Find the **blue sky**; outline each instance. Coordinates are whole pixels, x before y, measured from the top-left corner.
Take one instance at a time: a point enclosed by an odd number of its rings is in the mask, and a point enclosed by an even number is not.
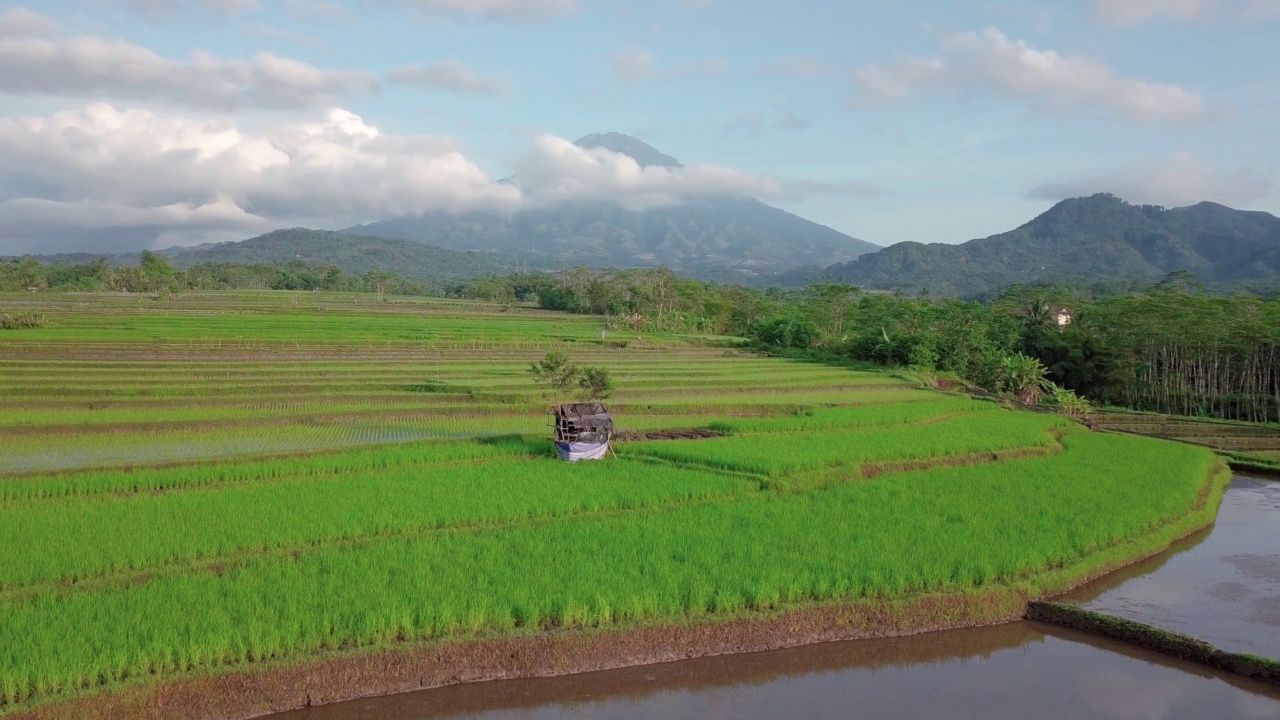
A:
[[[1206,199],[1280,214],[1280,0],[1081,0],[1073,2],[848,2],[728,0],[46,0],[0,6],[0,251],[106,249],[242,238],[280,225],[339,227],[405,212],[476,207],[514,208],[584,195],[644,206],[706,192],[741,191],[871,242],[959,242],[1013,228],[1067,196],[1108,190],[1134,202],[1180,205]],[[691,166],[688,172],[646,176],[617,158],[575,155],[562,141],[609,130],[634,134]],[[517,172],[533,181],[517,192],[494,181]]]

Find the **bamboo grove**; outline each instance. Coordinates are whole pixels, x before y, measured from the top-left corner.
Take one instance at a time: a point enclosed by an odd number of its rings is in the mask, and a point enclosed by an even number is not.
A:
[[[1128,364],[1121,389],[1121,403],[1132,408],[1184,415],[1210,416],[1249,421],[1280,421],[1280,303],[1247,297],[1215,298],[1177,293],[1122,297],[1097,305],[1095,323],[1126,351]]]

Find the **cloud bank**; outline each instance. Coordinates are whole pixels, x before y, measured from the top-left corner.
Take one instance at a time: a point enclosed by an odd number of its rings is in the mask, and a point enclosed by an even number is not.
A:
[[[1134,203],[1163,205],[1168,207],[1183,206],[1209,200],[1235,207],[1245,207],[1272,196],[1277,189],[1276,180],[1256,168],[1244,167],[1224,171],[1202,162],[1187,152],[1178,152],[1167,158],[1135,161],[1122,168],[1102,175],[1046,184],[1032,189],[1027,196],[1032,199],[1055,201],[1102,192],[1110,193]]]
[[[377,84],[367,72],[321,69],[309,64],[262,51],[248,61],[224,59],[198,50],[183,60],[168,59],[149,49],[124,40],[91,36],[60,37],[53,22],[20,7],[0,17],[0,94],[90,97],[164,102],[223,112],[251,109],[294,109],[330,105],[340,97],[377,91]]]
[[[573,13],[579,9],[579,0],[377,0],[377,2],[404,6],[423,16],[471,20],[486,20],[528,22],[545,20]]]
[[[1042,110],[1101,107],[1118,116],[1148,120],[1196,120],[1204,114],[1204,102],[1199,94],[1179,86],[1122,77],[1100,60],[1086,56],[1036,49],[1024,41],[1010,39],[994,27],[978,32],[967,32],[942,36],[939,55],[930,58],[904,57],[865,66],[855,74],[861,91],[860,103],[880,105],[906,101],[919,91],[925,90],[962,97],[987,94],[1023,102]]]
[[[820,193],[874,194],[875,188],[857,183],[789,183],[712,165],[693,165],[683,168],[640,167],[632,158],[602,149],[584,149],[553,135],[541,135],[514,164],[519,183],[499,182],[467,157],[456,140],[443,136],[386,134],[348,110],[332,109],[308,121],[254,133],[228,120],[201,120],[97,103],[40,117],[0,119],[0,254],[89,250],[100,252],[236,239],[281,226],[343,227],[377,219],[437,211],[454,212],[481,210],[503,213],[576,201],[612,202],[632,211],[672,205],[703,197],[746,194],[766,199],[788,199]]]

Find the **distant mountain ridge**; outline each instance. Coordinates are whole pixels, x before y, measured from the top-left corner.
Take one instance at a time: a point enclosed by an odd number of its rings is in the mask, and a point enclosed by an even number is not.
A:
[[[725,196],[694,199],[675,206],[633,212],[608,202],[577,202],[521,211],[509,216],[480,211],[458,214],[439,212],[396,218],[349,228],[342,232],[407,239],[449,249],[491,251],[518,256],[540,267],[592,266],[601,267],[665,266],[683,274],[726,281],[749,282],[792,268],[827,265],[848,260],[881,248],[750,198]],[[600,148],[629,156],[643,167],[683,168],[678,160],[631,136],[615,133],[586,135],[575,143],[586,149]]]
[[[815,273],[792,273],[780,279],[785,284],[802,284],[809,274],[879,290],[896,290],[962,297],[990,296],[1015,283],[1069,281],[1090,283],[1134,279],[1159,279],[1174,271],[1188,270],[1204,281],[1219,283],[1280,280],[1280,219],[1265,212],[1235,210],[1212,202],[1171,209],[1148,205],[1133,205],[1107,193],[1063,201],[1017,229],[957,245],[904,242]]]

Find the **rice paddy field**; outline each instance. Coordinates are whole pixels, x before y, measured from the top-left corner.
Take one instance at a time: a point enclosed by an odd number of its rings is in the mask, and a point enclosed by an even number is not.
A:
[[[130,687],[460,639],[713,621],[831,603],[878,602],[1036,586],[1037,579],[1070,568],[1176,523],[1205,502],[1218,461],[1207,448],[1085,430],[1070,421],[925,390],[896,375],[754,356],[730,338],[603,332],[601,319],[473,303],[294,293],[208,293],[164,299],[117,295],[0,296],[0,311],[38,309],[51,320],[47,327],[0,332],[0,717]],[[552,348],[611,371],[618,389],[608,406],[627,439],[607,461],[569,465],[554,459],[547,399],[531,381],[526,368]]]
[[[1098,413],[1096,420],[1103,427],[1111,431],[1153,436],[1208,447],[1231,459],[1233,465],[1262,472],[1280,473],[1280,424],[1248,423],[1119,411]]]

